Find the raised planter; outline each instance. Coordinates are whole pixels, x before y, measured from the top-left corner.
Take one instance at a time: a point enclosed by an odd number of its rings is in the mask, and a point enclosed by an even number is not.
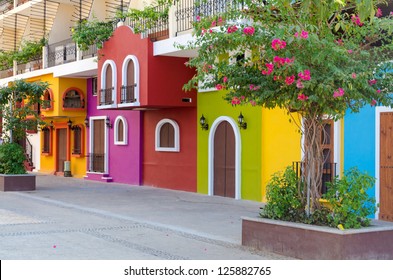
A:
[[[266,219],[258,218],[243,218],[242,223],[242,245],[249,246],[258,249],[276,253],[291,257],[302,259],[389,259],[393,259],[393,223],[377,221],[373,221],[371,226],[366,228],[347,230],[341,230],[327,227],[317,226]]]
[[[36,175],[32,174],[22,174],[14,175],[0,174],[0,191],[31,191],[36,189]]]

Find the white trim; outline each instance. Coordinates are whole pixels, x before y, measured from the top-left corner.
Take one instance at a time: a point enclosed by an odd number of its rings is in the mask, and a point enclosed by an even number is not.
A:
[[[169,119],[163,119],[157,123],[155,133],[155,150],[157,151],[170,152],[179,152],[180,150],[180,143],[179,139],[180,135],[179,126],[176,121]],[[160,133],[161,127],[166,123],[168,123],[172,125],[174,129],[174,147],[160,147]]]
[[[113,104],[107,105],[100,105],[96,108],[101,109],[116,108],[117,106],[117,96],[116,92],[117,86],[117,74],[116,63],[112,60],[106,60],[103,65],[101,70],[101,74],[100,89],[106,88],[106,76],[105,76],[107,68],[110,66],[112,70],[112,85],[113,89],[112,90],[112,94]]]
[[[109,154],[108,135],[109,137],[108,129],[109,129],[105,124],[106,116],[94,116],[89,118],[89,154],[93,154],[94,132],[94,120],[103,120],[104,124],[107,129],[104,129],[104,141],[105,139],[104,146],[105,155],[104,162],[104,173],[102,174],[107,174],[109,170],[109,164],[108,160],[109,158]],[[94,172],[87,172],[90,173],[96,173],[100,174],[102,173]],[[89,162],[89,167],[91,166],[91,162]]]
[[[221,116],[214,121],[210,129],[209,135],[208,152],[208,195],[214,195],[214,143],[215,133],[219,124],[224,121],[227,121],[231,126],[233,130],[235,137],[235,199],[241,199],[241,137],[240,130],[238,126],[236,121],[230,117],[226,116]]]
[[[380,117],[381,113],[388,112],[393,112],[393,108],[384,106],[377,106],[375,112],[375,176],[376,180],[375,185],[375,195],[376,204],[377,206],[380,202]],[[375,214],[375,218],[379,220],[379,207],[377,207],[377,210]]]
[[[132,55],[128,55],[124,60],[122,66],[122,85],[125,86],[127,85],[127,71],[128,63],[132,60],[134,64],[134,80],[136,85],[134,90],[134,94],[136,101],[137,102],[127,103],[119,103],[118,106],[119,107],[140,106],[139,90],[140,80],[140,69],[139,62],[136,56]]]
[[[117,145],[127,145],[128,143],[128,124],[126,119],[122,116],[117,116],[114,123],[114,144]],[[118,141],[118,131],[119,122],[122,121],[123,123],[123,141]]]

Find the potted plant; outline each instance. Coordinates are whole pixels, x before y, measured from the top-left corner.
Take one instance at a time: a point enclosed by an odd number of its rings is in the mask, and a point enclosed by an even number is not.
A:
[[[35,175],[26,173],[24,166],[24,162],[26,158],[23,148],[18,143],[26,137],[26,130],[31,129],[31,127],[44,124],[37,109],[42,102],[41,96],[48,87],[48,83],[44,82],[34,82],[30,83],[23,80],[17,80],[4,87],[0,88],[0,106],[1,116],[3,121],[2,125],[3,129],[2,140],[0,147],[0,191],[10,191],[35,190]]]

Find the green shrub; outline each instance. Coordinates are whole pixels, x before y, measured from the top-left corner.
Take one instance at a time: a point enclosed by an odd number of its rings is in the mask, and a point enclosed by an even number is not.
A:
[[[278,172],[272,175],[272,177],[267,186],[267,204],[262,210],[260,214],[262,217],[287,221],[301,221],[304,217],[304,209],[298,189],[298,185],[299,181],[295,173],[291,167],[287,167],[284,172]]]
[[[4,143],[0,145],[0,173],[5,174],[25,174],[26,172],[24,167],[24,163],[25,157],[23,149],[19,144],[13,143]]]
[[[345,229],[354,228],[359,228],[363,226],[368,226],[370,222],[369,216],[375,213],[376,209],[375,203],[375,199],[370,197],[367,193],[367,190],[373,187],[376,179],[365,173],[360,172],[357,168],[350,168],[341,179],[336,178],[332,183],[328,185],[328,191],[325,197],[332,207],[331,226],[337,227],[337,226],[342,225]]]

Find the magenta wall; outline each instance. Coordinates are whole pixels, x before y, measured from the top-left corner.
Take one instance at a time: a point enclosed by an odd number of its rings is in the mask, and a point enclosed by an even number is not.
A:
[[[119,110],[97,110],[97,97],[92,95],[92,89],[90,79],[89,79],[87,88],[88,96],[87,117],[98,116],[108,116],[112,124],[113,124],[117,116],[123,116],[126,120],[128,124],[128,144],[123,146],[118,146],[114,145],[114,128],[107,128],[109,133],[109,141],[108,146],[109,154],[108,171],[108,176],[112,178],[114,182],[126,183],[131,184],[140,185],[141,183],[141,111]],[[97,176],[87,173],[87,179],[100,180],[102,176]],[[89,151],[89,130],[88,133],[88,147],[87,151]]]

